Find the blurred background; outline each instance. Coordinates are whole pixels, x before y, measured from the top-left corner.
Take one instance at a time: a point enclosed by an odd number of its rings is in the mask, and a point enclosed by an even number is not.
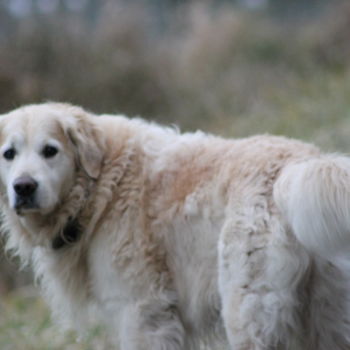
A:
[[[220,0],[213,1],[167,0],[0,0],[0,114],[24,104],[52,100],[78,104],[97,113],[123,113],[129,116],[141,116],[158,122],[176,124],[184,131],[200,129],[230,137],[241,137],[258,133],[282,134],[317,143],[326,150],[350,151],[350,2],[346,0]],[[32,287],[30,273],[17,273],[17,264],[4,253],[0,254],[0,349],[102,349],[100,330],[93,330],[90,338],[83,344],[75,345],[74,336],[59,338],[52,326],[47,311]]]

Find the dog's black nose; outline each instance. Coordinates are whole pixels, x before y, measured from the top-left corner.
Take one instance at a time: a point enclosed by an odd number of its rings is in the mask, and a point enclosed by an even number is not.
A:
[[[21,176],[14,181],[13,186],[14,189],[17,195],[24,197],[28,197],[32,195],[34,193],[38,186],[38,184],[34,179],[29,176]]]

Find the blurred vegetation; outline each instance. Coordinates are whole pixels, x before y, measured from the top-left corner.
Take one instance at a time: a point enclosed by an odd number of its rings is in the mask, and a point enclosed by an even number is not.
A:
[[[301,138],[319,144],[327,150],[338,150],[346,152],[350,149],[350,42],[348,38],[350,30],[350,3],[345,0],[233,0],[211,1],[169,0],[79,0],[75,1],[55,0],[0,0],[0,114],[23,104],[51,100],[63,101],[81,105],[96,112],[122,113],[179,125],[182,130],[200,129],[232,137],[238,137],[267,132]],[[0,294],[7,294],[0,302],[0,349],[102,349],[102,337],[97,330],[86,344],[74,344],[73,336],[59,337],[52,328],[47,310],[37,297],[7,292],[14,287],[25,285],[30,278],[27,273],[17,274],[14,264],[3,254],[0,258]]]
[[[0,350],[110,350],[111,348],[106,338],[106,333],[102,328],[98,327],[93,328],[84,339],[79,340],[74,332],[68,332],[64,333],[57,330],[52,324],[48,308],[31,287],[19,289],[15,294],[6,295],[0,303]]]
[[[53,100],[66,101],[82,105],[97,112],[115,112],[141,116],[163,122],[177,124],[183,129],[200,129],[222,133],[228,136],[241,136],[262,132],[281,133],[319,142],[327,147],[346,149],[348,145],[347,130],[350,44],[348,38],[350,27],[350,3],[335,0],[324,8],[322,0],[304,1],[283,1],[283,8],[271,0],[272,5],[255,11],[244,8],[243,3],[255,3],[251,0],[210,2],[202,1],[85,1],[86,6],[78,11],[70,11],[62,5],[52,12],[45,13],[34,11],[15,17],[3,5],[1,13],[3,28],[0,44],[0,108],[2,112],[25,103]],[[237,2],[242,6],[232,6]]]

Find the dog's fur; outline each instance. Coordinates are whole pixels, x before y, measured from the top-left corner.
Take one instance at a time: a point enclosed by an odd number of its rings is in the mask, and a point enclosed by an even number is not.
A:
[[[102,320],[111,327],[116,342],[122,350],[178,350],[197,349],[202,341],[223,340],[232,350],[341,350],[350,349],[350,331],[347,266],[343,261],[350,246],[350,159],[343,156],[322,154],[315,146],[281,137],[259,136],[235,140],[226,140],[201,133],[185,134],[137,119],[104,115],[97,117],[77,107],[61,104],[49,103],[23,107],[0,117],[0,195],[3,231],[7,232],[8,248],[18,253],[24,262],[32,264],[37,278],[54,314],[66,325],[83,330],[90,310],[98,310]],[[30,200],[19,201],[13,184],[24,177],[32,179],[38,186]],[[43,150],[47,145],[55,147],[58,154],[44,156]]]

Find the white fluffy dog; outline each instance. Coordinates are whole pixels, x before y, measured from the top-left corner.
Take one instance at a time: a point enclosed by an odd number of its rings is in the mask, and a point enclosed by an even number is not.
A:
[[[201,133],[185,134],[140,120],[108,115],[95,116],[78,107],[50,103],[23,107],[0,117],[0,196],[3,229],[8,238],[8,248],[18,253],[24,262],[31,264],[55,316],[66,325],[81,329],[86,325],[90,310],[97,310],[101,318],[113,331],[115,341],[121,350],[176,350],[199,349],[200,343],[220,340],[233,350],[350,350],[349,277],[344,259],[350,248],[350,159],[344,156],[323,154],[314,146],[281,137],[261,136],[235,140],[226,140]]]

